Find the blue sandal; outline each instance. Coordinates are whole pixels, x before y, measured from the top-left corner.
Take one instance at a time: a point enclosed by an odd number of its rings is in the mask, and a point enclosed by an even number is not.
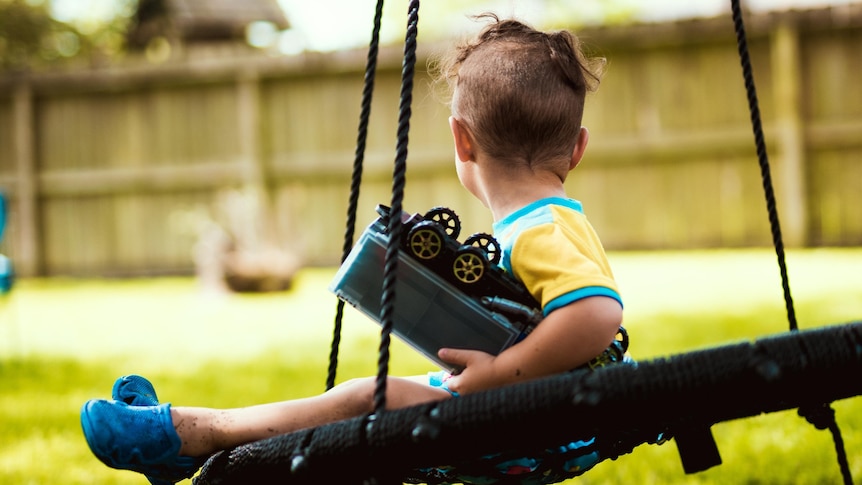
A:
[[[169,403],[159,405],[152,385],[141,376],[126,376],[117,380],[112,391],[114,400],[91,400],[85,403],[81,411],[81,422],[86,440],[92,451],[101,461],[112,468],[132,470],[144,474],[152,485],[170,485],[187,478],[191,478],[203,463],[204,459],[178,455],[182,443],[172,423]]]
[[[122,401],[131,406],[156,406],[159,404],[156,392],[151,382],[142,376],[136,375],[129,375],[120,377],[116,380],[112,389],[112,399]]]

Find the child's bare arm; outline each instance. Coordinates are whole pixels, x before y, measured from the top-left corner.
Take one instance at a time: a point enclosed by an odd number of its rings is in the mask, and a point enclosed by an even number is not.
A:
[[[495,357],[480,351],[457,349],[441,349],[440,356],[445,361],[465,366],[464,372],[449,381],[449,388],[453,391],[463,394],[545,376],[570,370],[589,361],[605,350],[614,338],[622,320],[622,308],[616,300],[601,295],[583,299],[556,310],[549,314],[526,339]]]

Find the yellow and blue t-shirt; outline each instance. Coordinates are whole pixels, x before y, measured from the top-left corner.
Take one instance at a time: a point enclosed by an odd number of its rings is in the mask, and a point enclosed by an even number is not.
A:
[[[573,302],[591,296],[607,296],[623,304],[603,247],[595,231],[584,214],[581,203],[577,200],[559,197],[539,199],[494,223],[493,230],[502,251],[501,266],[522,283],[541,305],[544,315]]]

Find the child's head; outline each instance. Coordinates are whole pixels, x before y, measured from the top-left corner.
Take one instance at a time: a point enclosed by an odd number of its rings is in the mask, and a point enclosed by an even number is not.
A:
[[[470,130],[479,148],[493,158],[531,165],[556,161],[568,162],[580,131],[585,95],[596,88],[599,80],[599,72],[590,69],[576,37],[565,31],[544,33],[515,20],[500,20],[495,16],[486,13],[480,18],[489,18],[493,21],[473,40],[458,46],[441,65],[441,76],[447,80],[452,90],[452,115]]]

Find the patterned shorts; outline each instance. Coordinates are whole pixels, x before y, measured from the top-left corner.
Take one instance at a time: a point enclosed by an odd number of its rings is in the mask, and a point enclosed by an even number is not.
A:
[[[467,463],[417,470],[436,483],[469,483],[477,485],[489,485],[504,481],[508,483],[516,482],[525,485],[557,483],[585,472],[597,464],[601,459],[596,448],[595,437],[584,440],[573,441],[563,446],[548,448],[528,457],[499,453],[484,456],[479,460]],[[452,377],[447,371],[428,372],[429,385],[446,390],[456,397],[457,393],[448,389],[447,380]]]

